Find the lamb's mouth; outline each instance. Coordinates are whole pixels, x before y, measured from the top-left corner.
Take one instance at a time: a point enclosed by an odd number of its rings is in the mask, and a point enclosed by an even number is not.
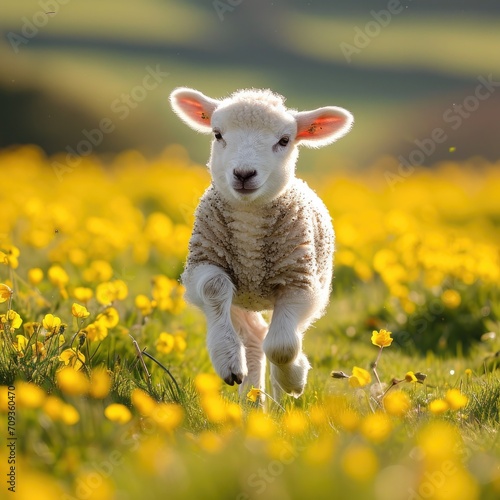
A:
[[[242,195],[251,194],[257,191],[260,188],[247,188],[243,187],[241,188],[234,188],[235,191],[239,194],[244,194]]]

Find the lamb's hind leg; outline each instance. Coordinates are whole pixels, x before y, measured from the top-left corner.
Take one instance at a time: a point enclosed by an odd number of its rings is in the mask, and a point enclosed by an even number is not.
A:
[[[248,373],[239,389],[240,397],[243,399],[251,387],[255,387],[263,391],[265,390],[265,381],[266,359],[263,350],[262,344],[268,330],[268,326],[262,317],[260,313],[246,310],[233,306],[231,310],[231,316],[234,328],[242,340],[245,347],[246,358]],[[262,396],[261,401],[264,401]]]
[[[200,265],[184,273],[183,282],[186,287],[186,298],[202,309],[205,314],[207,322],[207,346],[212,363],[219,376],[229,385],[241,384],[247,374],[247,370],[244,345],[240,337],[236,334],[231,321],[231,306],[234,293],[234,286],[229,277],[223,270],[213,265]]]
[[[307,381],[307,374],[310,368],[310,364],[302,351],[302,343],[303,333],[312,321],[317,317],[318,309],[318,303],[314,295],[300,290],[296,290],[281,296],[275,305],[273,315],[268,334],[264,342],[264,351],[271,364],[271,376],[274,394],[277,396],[283,391],[296,397],[301,396]]]

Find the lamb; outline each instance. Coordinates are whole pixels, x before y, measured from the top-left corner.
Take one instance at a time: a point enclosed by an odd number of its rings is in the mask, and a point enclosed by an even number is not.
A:
[[[334,233],[330,216],[322,201],[305,182],[295,177],[295,166],[298,156],[298,146],[317,147],[329,144],[348,133],[353,123],[353,116],[343,108],[329,106],[302,112],[285,108],[283,97],[268,90],[251,89],[238,91],[219,101],[190,88],[176,88],[169,97],[172,107],[179,118],[196,131],[214,135],[208,165],[212,179],[195,212],[195,221],[182,281],[186,289],[186,299],[204,311],[207,322],[207,346],[214,369],[228,385],[240,384],[240,396],[252,386],[264,391],[265,386],[266,356],[270,361],[272,390],[277,398],[284,392],[298,398],[303,393],[310,364],[302,349],[303,336],[308,327],[323,314],[329,300],[333,267]],[[264,311],[273,311],[269,326],[260,314]]]

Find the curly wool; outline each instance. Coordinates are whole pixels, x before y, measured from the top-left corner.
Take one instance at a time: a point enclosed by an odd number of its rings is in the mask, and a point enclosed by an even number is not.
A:
[[[283,124],[285,118],[292,119],[290,112],[291,110],[286,108],[284,104],[285,98],[280,95],[275,93],[268,89],[244,89],[236,92],[221,102],[219,109],[232,111],[226,115],[225,126],[230,128],[247,127],[263,130],[278,130]]]
[[[334,234],[330,216],[325,206],[316,194],[304,181],[295,178],[286,191],[275,200],[264,206],[239,208],[231,205],[211,186],[205,192],[196,211],[195,224],[189,246],[189,253],[183,277],[184,281],[196,266],[203,264],[212,264],[224,270],[231,279],[235,287],[234,304],[255,311],[272,309],[281,287],[293,287],[315,291],[320,289],[329,293],[333,266]],[[329,296],[325,293],[325,302]]]

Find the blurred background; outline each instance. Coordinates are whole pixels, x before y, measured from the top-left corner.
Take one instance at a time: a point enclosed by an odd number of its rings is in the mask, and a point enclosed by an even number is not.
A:
[[[184,144],[195,162],[205,163],[208,156],[208,140],[181,124],[168,106],[168,94],[177,86],[192,86],[213,97],[222,97],[243,87],[268,87],[286,96],[289,107],[305,109],[328,105],[342,106],[354,113],[356,121],[353,132],[333,147],[302,153],[300,169],[359,169],[375,163],[383,155],[403,156],[428,165],[447,159],[460,160],[478,156],[494,162],[500,158],[500,2],[493,0],[363,0],[311,1],[255,0],[128,0],[4,0],[0,20],[0,148],[29,143],[39,145],[49,156],[59,152],[88,154],[88,143],[93,153],[111,156],[126,149],[137,149],[148,158],[158,154],[171,142]],[[420,148],[424,155],[413,154]]]

